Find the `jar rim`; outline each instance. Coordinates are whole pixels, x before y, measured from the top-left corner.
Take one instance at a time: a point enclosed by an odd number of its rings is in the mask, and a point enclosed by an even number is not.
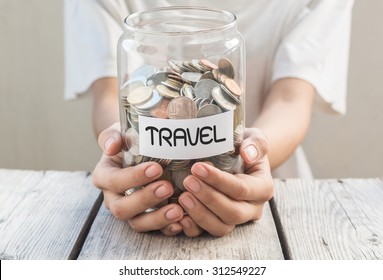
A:
[[[128,30],[136,32],[143,33],[150,35],[168,35],[166,36],[192,35],[203,34],[207,32],[221,31],[232,27],[236,25],[236,15],[231,12],[222,9],[200,6],[170,6],[168,7],[162,7],[150,9],[134,13],[126,17],[124,21],[124,25]],[[180,30],[156,30],[149,28],[145,26],[138,26],[136,22],[138,21],[140,17],[145,16],[151,14],[163,12],[168,12],[172,12],[176,11],[201,12],[224,16],[226,19],[225,21],[221,18],[222,23],[216,26],[212,27],[201,28],[190,31]]]

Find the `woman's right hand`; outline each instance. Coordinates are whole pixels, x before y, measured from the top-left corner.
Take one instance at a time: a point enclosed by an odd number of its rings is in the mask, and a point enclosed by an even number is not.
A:
[[[182,208],[177,204],[169,204],[149,213],[143,212],[147,209],[152,208],[166,199],[172,196],[174,189],[170,182],[165,180],[158,180],[161,176],[163,172],[161,165],[155,162],[145,162],[137,165],[124,168],[122,166],[122,151],[121,153],[122,141],[119,123],[115,123],[100,134],[98,138],[98,144],[103,151],[103,155],[93,171],[93,184],[102,191],[104,196],[104,205],[118,219],[127,221],[132,228],[138,232],[144,232],[154,230],[160,230],[166,235],[172,236],[182,232],[182,226],[178,222],[183,218],[184,212]],[[147,186],[127,196],[126,197],[125,191],[140,186]]]

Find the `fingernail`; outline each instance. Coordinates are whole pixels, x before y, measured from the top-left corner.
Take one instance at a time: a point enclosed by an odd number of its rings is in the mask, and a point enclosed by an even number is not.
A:
[[[186,220],[181,220],[180,222],[183,228],[189,229],[191,226],[190,222]]]
[[[193,200],[188,196],[183,196],[185,197],[180,198],[180,203],[181,201],[182,205],[188,209],[193,209],[195,206],[195,204]]]
[[[155,196],[159,198],[163,198],[166,197],[171,194],[171,191],[163,185],[162,185],[158,187],[155,192]]]
[[[191,191],[195,193],[199,191],[200,189],[201,188],[199,183],[195,178],[191,177],[190,176],[190,180],[189,178],[185,183],[186,187]]]
[[[144,173],[146,177],[151,178],[158,176],[161,172],[161,171],[157,166],[153,165],[150,166],[146,169]]]
[[[172,220],[173,220],[180,217],[179,213],[173,208],[172,208],[166,212],[165,215],[167,219]]]
[[[109,153],[109,150],[113,142],[114,142],[117,140],[113,137],[109,137],[111,138],[108,138],[104,145],[104,149],[106,153]]]
[[[201,177],[206,177],[208,176],[208,172],[207,169],[200,164],[193,166],[193,172],[197,175]]]
[[[247,146],[244,150],[247,156],[250,161],[254,161],[257,158],[258,154],[257,150],[254,145],[251,145]]]

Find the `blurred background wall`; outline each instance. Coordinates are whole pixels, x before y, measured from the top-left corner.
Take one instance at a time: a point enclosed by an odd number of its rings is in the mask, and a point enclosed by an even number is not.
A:
[[[72,170],[92,170],[99,158],[100,154],[92,129],[91,118],[92,99],[88,94],[74,101],[63,101],[64,70],[63,43],[63,1],[41,0],[0,0],[0,168]],[[348,103],[348,114],[341,117],[337,116],[313,115],[312,124],[304,144],[305,149],[316,178],[375,177],[383,177],[383,51],[383,0],[357,0],[354,7],[350,59]]]

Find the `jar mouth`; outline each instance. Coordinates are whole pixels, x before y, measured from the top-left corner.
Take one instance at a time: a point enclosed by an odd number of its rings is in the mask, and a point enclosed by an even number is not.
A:
[[[208,32],[221,31],[235,26],[236,22],[236,17],[233,13],[223,10],[209,7],[187,6],[174,6],[170,7],[166,7],[156,8],[140,12],[134,13],[125,18],[124,22],[127,29],[131,31],[154,35],[162,35],[171,36],[204,34]]]

